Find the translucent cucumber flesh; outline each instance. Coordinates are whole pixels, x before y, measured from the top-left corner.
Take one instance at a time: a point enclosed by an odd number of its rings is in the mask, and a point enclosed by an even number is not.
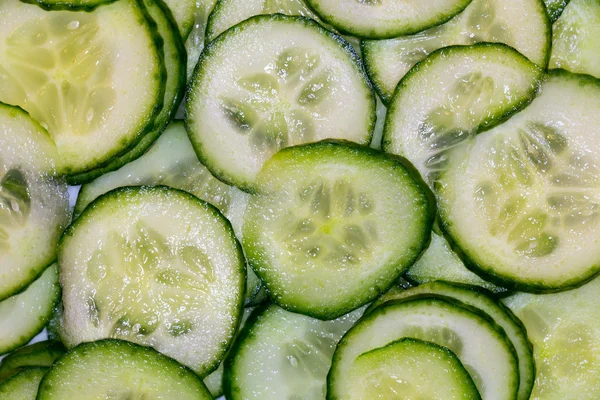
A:
[[[190,33],[185,42],[185,46],[188,53],[187,68],[188,81],[191,77],[205,44],[205,39],[206,25],[210,14],[214,8],[218,0],[198,0],[195,4],[194,17],[193,26]]]
[[[0,251],[10,251],[11,245],[9,240],[11,230],[24,226],[27,222],[31,209],[31,200],[28,188],[27,180],[21,171],[17,169],[11,169],[4,172],[0,167],[0,176],[3,176],[0,182]]]

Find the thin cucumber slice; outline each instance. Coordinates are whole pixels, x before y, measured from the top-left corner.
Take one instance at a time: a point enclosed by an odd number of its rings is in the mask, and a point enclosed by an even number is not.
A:
[[[448,349],[430,342],[426,342],[415,339],[405,338],[382,347],[362,354],[355,360],[345,381],[338,384],[348,386],[349,400],[359,400],[371,398],[395,400],[400,392],[405,399],[480,400],[481,397],[471,377],[457,357]]]
[[[515,348],[519,363],[519,389],[517,399],[522,400],[529,400],[535,377],[535,367],[533,357],[533,349],[524,326],[512,312],[502,304],[491,298],[489,294],[474,287],[453,284],[446,282],[439,281],[425,284],[408,290],[388,292],[378,302],[383,304],[388,301],[408,298],[424,294],[431,294],[453,298],[469,306],[474,307],[492,318],[497,325],[505,331],[507,337]]]
[[[341,2],[334,0],[307,0],[307,2],[318,15],[323,20],[345,33],[355,36],[368,39],[383,39],[416,33],[431,27],[444,23],[465,9],[472,0],[432,0],[420,1],[414,0],[402,1],[356,0]]]
[[[424,31],[414,35],[395,38],[390,40],[362,41],[362,53],[367,71],[378,93],[386,104],[390,102],[397,84],[412,66],[437,49],[455,45],[469,45],[480,42],[498,42],[507,44],[520,52],[542,68],[546,68],[550,53],[551,27],[542,0],[473,0],[471,4],[460,14],[445,24]]]
[[[600,309],[600,279],[596,279],[578,289],[558,294],[538,295],[518,293],[503,300],[522,321],[527,329],[528,335],[534,346],[534,353],[537,370],[537,374],[531,400],[563,400],[567,399],[588,400],[596,400],[600,391],[600,382],[598,378],[600,371],[600,319],[598,313]]]
[[[250,18],[221,35],[206,48],[196,70],[188,91],[186,125],[193,145],[200,159],[217,178],[248,191],[256,190],[255,179],[262,166],[275,152],[284,147],[331,138],[347,139],[363,144],[369,144],[375,121],[375,98],[358,57],[347,42],[307,18],[277,14]]]
[[[333,321],[322,321],[306,316],[289,312],[275,305],[267,305],[256,310],[252,315],[236,341],[225,363],[225,375],[224,380],[226,398],[231,400],[244,399],[325,399],[325,384],[333,353],[338,342],[343,335],[358,319],[362,313],[362,309],[356,310]]]
[[[456,46],[439,49],[415,66],[399,83],[387,114],[382,148],[387,152],[404,156],[411,161],[431,186],[451,161],[450,156],[454,149],[465,145],[480,131],[496,124],[530,103],[538,91],[544,72],[515,50],[503,44],[478,43],[470,46]]]
[[[549,68],[562,68],[572,72],[590,74],[600,79],[600,2],[593,0],[573,0],[566,7],[558,20],[553,25],[552,47]]]
[[[60,358],[43,379],[39,387],[38,400],[53,400],[76,399],[80,400],[111,399],[146,399],[212,400],[212,397],[198,376],[176,362],[150,348],[125,341],[110,339],[89,343],[83,343]]]
[[[457,356],[469,373],[480,392],[482,398],[491,400],[502,399],[516,400],[519,383],[518,361],[512,345],[502,330],[498,328],[490,318],[474,309],[448,298],[418,297],[407,299],[390,301],[364,317],[342,338],[335,352],[331,369],[328,376],[327,399],[350,399],[350,387],[346,384],[354,363],[361,354],[387,345],[403,338],[413,338],[434,343],[447,348]]]
[[[525,291],[558,291],[581,285],[600,271],[600,248],[596,245],[600,237],[600,139],[600,82],[586,75],[575,75],[562,70],[556,70],[551,72],[542,86],[542,93],[527,108],[502,125],[478,135],[469,145],[458,148],[450,157],[452,162],[438,180],[437,189],[442,227],[451,237],[470,269],[500,285]]]
[[[58,280],[58,269],[56,265],[52,265],[22,293],[13,296],[0,302],[0,356],[26,344],[42,330],[50,318],[53,309],[60,296],[60,288]]]
[[[181,38],[185,41],[188,37],[194,28],[195,18],[195,14],[197,5],[195,0],[164,0],[170,10],[175,21]],[[200,0],[201,3],[204,0]]]
[[[0,301],[14,295],[23,290],[42,273],[45,268],[56,259],[55,250],[59,237],[70,220],[67,185],[62,179],[56,178],[56,164],[58,156],[56,147],[45,130],[26,113],[22,109],[0,103]]]
[[[545,4],[550,21],[553,22],[557,20],[561,15],[566,6],[569,4],[570,0],[544,0],[544,4]]]
[[[346,142],[325,141],[317,143],[283,149],[268,161],[258,177],[260,191],[251,197],[245,217],[243,231],[243,242],[248,262],[266,286],[271,298],[285,309],[323,319],[335,318],[371,301],[390,287],[409,266],[413,264],[429,243],[434,214],[434,202],[423,182],[399,159],[389,157],[375,150]]]
[[[381,148],[386,117],[387,113],[387,109],[379,97],[377,95],[376,118],[376,124],[374,130],[373,137],[370,146],[373,148],[380,150]]]
[[[188,57],[187,62],[187,73],[188,81],[192,78],[193,72],[205,45],[205,35],[207,22],[210,15],[218,0],[195,0],[194,21],[193,28],[187,38],[185,45]],[[178,113],[178,118],[183,118],[183,113],[180,117]]]
[[[16,1],[0,2],[0,13],[4,22],[0,27],[0,81],[0,101],[21,106],[46,128],[56,143],[60,156],[57,168],[64,173],[77,174],[100,166],[112,157],[121,153],[138,140],[152,127],[155,116],[162,108],[165,86],[165,73],[161,40],[143,5],[136,0],[122,0],[96,8],[91,12],[58,11],[48,12],[36,6]]]
[[[458,255],[453,251],[445,238],[433,231],[430,245],[418,261],[409,268],[405,275],[408,280],[419,285],[429,282],[440,280],[477,286],[487,289],[494,293],[498,294],[507,292],[507,289],[498,286],[484,280],[468,269]]]
[[[119,188],[106,194],[94,201],[63,235],[58,249],[64,309],[61,325],[61,336],[68,346],[109,337],[123,339],[153,347],[204,376],[216,369],[235,333],[241,313],[246,279],[243,255],[229,223],[216,208],[188,193],[163,186]]]
[[[0,383],[0,398],[14,400],[36,400],[39,385],[42,379],[48,371],[48,368],[40,367],[34,367],[30,368],[26,368],[4,382]]]
[[[1,382],[21,371],[23,368],[32,367],[50,367],[54,361],[65,353],[65,348],[61,343],[53,341],[44,341],[20,348],[3,358],[0,364],[0,382]]]
[[[54,11],[64,10],[71,11],[91,11],[98,6],[111,3],[117,0],[20,0],[25,3],[34,4],[44,9]]]

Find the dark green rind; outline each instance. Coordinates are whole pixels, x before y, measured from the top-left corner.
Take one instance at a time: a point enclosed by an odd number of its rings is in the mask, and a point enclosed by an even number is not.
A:
[[[300,23],[316,31],[326,37],[335,40],[346,52],[362,78],[365,85],[370,89],[371,95],[372,110],[368,130],[368,135],[365,139],[365,145],[371,142],[376,123],[376,97],[360,57],[349,42],[342,37],[325,29],[313,20],[305,17],[280,14],[273,14],[269,15],[258,15],[250,18],[230,28],[206,45],[196,65],[186,92],[185,119],[185,126],[194,149],[199,159],[215,177],[227,184],[235,186],[244,191],[252,193],[257,190],[252,182],[242,181],[230,176],[224,171],[213,163],[210,155],[205,152],[201,141],[195,139],[196,134],[193,128],[194,121],[190,115],[191,104],[195,102],[197,82],[201,80],[207,72],[204,63],[220,51],[221,44],[230,37],[242,33],[246,27],[255,24],[259,24],[263,21],[285,21],[291,23]]]
[[[548,16],[551,22],[555,22],[559,18],[563,11],[565,7],[569,4],[570,0],[542,0],[544,1]]]
[[[373,66],[368,60],[372,58],[370,55],[371,51],[371,47],[368,45],[366,40],[360,40],[360,48],[363,59],[365,70],[376,93],[385,107],[388,107],[393,97],[393,94],[389,97],[380,83],[383,79],[378,79],[379,75],[376,70]]]
[[[261,282],[257,289],[253,294],[249,296],[245,305],[246,308],[251,307],[255,307],[261,305],[265,303],[269,300],[269,296],[265,285]]]
[[[364,30],[345,24],[337,19],[335,15],[327,14],[322,10],[319,3],[325,0],[306,0],[307,5],[325,22],[333,26],[344,34],[355,36],[364,39],[387,39],[397,37],[403,35],[414,34],[429,28],[445,23],[461,12],[470,4],[472,0],[463,0],[447,13],[433,17],[426,21],[424,21],[420,24],[411,24],[407,23],[406,25],[394,24],[394,26],[382,33],[378,33],[376,28]]]
[[[103,5],[112,3],[117,0],[68,0],[64,1],[60,0],[19,0],[25,3],[36,5],[48,11],[92,11],[96,8]]]
[[[0,363],[0,383],[28,367],[50,367],[56,359],[63,355],[67,351],[61,343],[53,341],[44,341],[20,348],[11,353],[2,359]]]
[[[50,369],[46,367],[32,367],[28,368],[25,368],[0,384],[0,398],[5,399],[28,399],[35,400],[37,391],[34,394],[32,386],[38,386],[43,377],[47,372]]]
[[[193,371],[151,348],[138,345],[130,342],[114,339],[104,339],[99,341],[83,343],[77,346],[60,358],[56,362],[40,383],[37,400],[53,399],[53,387],[60,387],[70,376],[62,376],[73,366],[70,364],[80,364],[85,358],[102,357],[113,352],[121,358],[126,356],[134,358],[144,363],[149,361],[162,364],[162,368],[157,373],[171,373],[174,380],[179,380],[183,385],[185,380],[187,384],[196,386],[200,396],[197,400],[212,400],[212,397],[199,377]],[[135,375],[135,369],[132,365],[127,372]]]

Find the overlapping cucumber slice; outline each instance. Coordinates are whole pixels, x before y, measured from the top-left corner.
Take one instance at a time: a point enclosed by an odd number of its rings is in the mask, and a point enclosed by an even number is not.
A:
[[[206,40],[207,21],[217,2],[217,0],[197,0],[193,2],[186,0],[182,3],[190,3],[194,4],[193,15],[193,24],[191,30],[186,37],[185,46],[187,53],[187,74],[188,80],[191,79],[194,69],[204,48]],[[173,0],[170,2],[176,2],[179,0]],[[182,115],[177,118],[183,117],[183,113]]]
[[[555,71],[550,74],[542,87],[542,93],[526,109],[498,127],[478,135],[471,146],[458,149],[451,157],[451,166],[441,175],[437,186],[440,212],[444,226],[473,268],[488,277],[504,284],[530,291],[562,290],[581,284],[596,274],[600,268],[600,254],[596,245],[598,239],[600,178],[597,152],[600,121],[600,83],[591,77],[571,74],[565,71]]]
[[[0,383],[19,372],[25,368],[34,367],[51,367],[54,361],[65,353],[65,348],[59,342],[51,341],[43,341],[28,346],[22,347],[14,351],[2,359],[0,363]]]
[[[38,392],[39,383],[48,371],[48,367],[30,367],[19,372],[6,381],[0,383],[0,395],[2,398],[14,400],[35,400]]]
[[[74,174],[95,168],[126,149],[151,128],[155,115],[161,109],[164,98],[165,82],[163,55],[159,44],[160,39],[147,17],[145,9],[134,0],[124,0],[98,7],[91,12],[57,11],[48,12],[36,6],[16,1],[1,2],[0,11],[4,22],[0,28],[0,101],[21,106],[46,128],[56,143],[60,156],[57,167],[63,172]]]
[[[190,34],[195,28],[196,17],[196,13],[203,3],[215,3],[217,0],[201,0],[197,1],[189,0],[164,0],[165,3],[169,8],[176,23],[179,32],[184,41],[188,38]]]
[[[220,179],[250,191],[256,189],[254,181],[264,162],[280,149],[288,146],[330,138],[341,138],[364,144],[369,143],[375,120],[375,99],[357,57],[341,38],[323,29],[309,19],[280,15],[254,17],[229,30],[207,48],[197,69],[188,94],[186,122],[194,148],[205,165]],[[293,35],[296,39],[290,42],[289,35]]]
[[[497,42],[506,44],[514,48],[541,67],[547,66],[550,49],[551,28],[544,6],[540,0],[473,0],[471,4],[461,13],[445,24],[440,25],[411,36],[403,36],[388,40],[362,41],[362,51],[368,73],[378,93],[386,104],[390,102],[397,84],[413,65],[422,60],[429,54],[440,48],[455,45],[469,45],[480,42]]]
[[[567,5],[569,4],[570,0],[543,0],[549,17],[552,22],[556,21],[561,15]]]

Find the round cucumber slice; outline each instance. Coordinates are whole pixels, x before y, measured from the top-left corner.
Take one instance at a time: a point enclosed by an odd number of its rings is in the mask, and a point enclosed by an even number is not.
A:
[[[78,346],[59,359],[43,379],[39,387],[38,400],[53,400],[76,399],[80,400],[107,399],[163,399],[194,400],[212,400],[212,397],[198,376],[176,362],[150,348],[119,340],[110,339],[89,343],[84,343]]]
[[[471,46],[457,46],[440,49],[415,66],[399,83],[387,114],[382,147],[386,152],[401,155],[410,160],[429,184],[433,185],[439,175],[451,163],[450,155],[455,148],[463,146],[481,130],[486,129],[526,106],[536,95],[543,73],[541,69],[510,47],[500,44],[479,43]]]
[[[516,400],[519,383],[518,361],[514,349],[502,330],[497,328],[493,320],[471,307],[448,298],[432,297],[423,295],[407,299],[390,301],[363,317],[340,341],[333,357],[333,362],[328,377],[328,399],[344,399],[351,398],[352,386],[347,384],[354,365],[361,354],[380,348],[403,338],[411,338],[434,343],[450,350],[455,354],[469,373],[483,398],[491,400],[501,399]]]
[[[399,159],[391,158],[375,150],[346,142],[325,141],[281,150],[266,163],[258,178],[260,191],[251,198],[244,220],[243,243],[249,264],[263,281],[272,299],[286,309],[322,319],[336,318],[372,300],[391,286],[398,278],[419,256],[429,242],[434,213],[434,203],[430,193],[419,178],[415,178],[408,167]]]
[[[58,252],[63,290],[64,310],[61,323],[61,336],[68,346],[109,337],[123,339],[150,346],[188,366],[202,377],[216,369],[235,333],[242,310],[245,285],[245,266],[243,256],[230,224],[214,207],[185,192],[163,186],[151,187],[129,187],[117,189],[100,197],[70,226],[62,237]]]
[[[437,26],[414,35],[398,37],[390,40],[362,41],[362,52],[367,71],[378,93],[386,105],[390,102],[397,84],[408,71],[418,62],[437,49],[455,45],[470,45],[481,42],[497,42],[506,44],[516,49],[540,67],[545,68],[550,54],[551,28],[542,0],[473,0],[464,11],[445,24]]]
[[[68,174],[76,174],[98,167],[126,150],[152,128],[155,116],[162,108],[166,80],[161,40],[143,5],[134,0],[122,0],[96,8],[93,12],[57,11],[47,12],[39,7],[16,1],[1,2],[0,10],[4,22],[0,27],[0,84],[3,89],[0,95],[0,101],[21,106],[46,128],[56,143],[59,154],[57,169]]]
[[[1,382],[21,371],[23,369],[29,367],[50,367],[54,362],[58,358],[64,354],[65,350],[62,344],[54,341],[44,341],[20,348],[14,351],[3,358],[0,364],[0,382]]]
[[[382,39],[416,33],[428,28],[444,23],[465,9],[472,0],[430,0],[422,1],[410,0],[401,2],[381,0],[354,0],[342,2],[334,0],[306,0],[312,9],[325,21],[345,33],[367,39]]]
[[[36,400],[39,385],[42,379],[47,372],[49,368],[39,367],[27,368],[13,376],[4,382],[0,383],[0,397],[4,399],[17,400]]]
[[[375,98],[358,57],[347,42],[308,19],[277,14],[250,18],[221,35],[207,47],[197,68],[188,92],[186,125],[193,145],[200,159],[217,178],[248,191],[256,191],[255,178],[265,162],[281,148],[328,138],[348,139],[363,144],[369,144],[375,121]]]
[[[558,69],[548,76],[542,87],[542,93],[525,110],[514,116],[507,122],[477,136],[470,145],[459,148],[449,157],[452,161],[446,171],[441,174],[437,186],[440,214],[444,230],[449,234],[471,269],[505,287],[520,288],[525,291],[551,291],[564,290],[582,284],[600,271],[600,250],[596,244],[600,239],[598,227],[600,223],[600,158],[600,112],[600,82],[586,75],[575,75]]]
[[[404,399],[428,399],[479,400],[481,397],[471,377],[457,357],[448,349],[430,342],[425,342],[420,340],[405,338],[382,347],[362,354],[355,360],[345,382],[338,384],[348,386],[349,400],[358,400],[370,398],[395,400],[400,392]]]
[[[67,186],[63,180],[56,177],[55,163],[58,157],[56,147],[45,130],[26,113],[22,109],[0,103],[0,301],[5,299],[23,290],[42,273],[47,266],[55,260],[55,250],[59,237],[69,221],[69,206]]]
[[[333,353],[338,342],[343,335],[358,319],[362,313],[362,309],[356,310],[333,321],[322,321],[306,316],[289,312],[275,305],[267,305],[256,310],[252,315],[236,341],[225,363],[225,397],[232,400],[243,399],[325,399],[325,384]]]

